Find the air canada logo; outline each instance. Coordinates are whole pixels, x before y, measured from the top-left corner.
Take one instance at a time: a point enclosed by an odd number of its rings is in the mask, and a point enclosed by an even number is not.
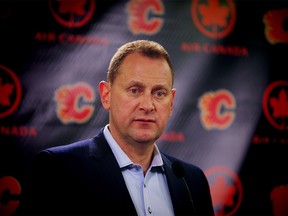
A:
[[[212,200],[215,216],[227,216],[234,215],[237,211],[242,201],[243,197],[243,190],[241,181],[237,174],[232,170],[226,167],[222,167],[213,167],[205,172],[205,176],[206,175],[209,182]]]
[[[13,71],[8,68],[4,66],[0,65],[0,118],[2,118],[8,116],[14,112],[18,107],[20,103],[22,94],[22,91],[21,84],[18,78]]]
[[[49,7],[53,16],[57,22],[64,26],[68,28],[78,28],[83,26],[89,22],[93,16],[95,11],[96,5],[95,1],[93,0],[49,0]]]
[[[55,93],[54,99],[57,104],[57,108],[56,112],[58,117],[64,124],[73,123],[84,123],[88,121],[92,115],[94,111],[94,107],[92,103],[95,101],[95,94],[93,88],[89,84],[85,83],[78,83],[74,85],[68,85],[60,87]]]
[[[213,39],[217,39],[222,38],[226,36],[231,32],[234,27],[236,20],[236,11],[234,3],[232,0],[226,0],[222,1],[218,0],[193,0],[191,6],[191,15],[194,23],[200,32],[209,37]]]
[[[162,0],[131,0],[127,3],[126,10],[128,14],[128,25],[132,33],[136,35],[141,34],[141,33],[151,35],[156,33],[160,30],[162,26],[164,21],[161,17],[164,13],[164,7],[161,1]]]
[[[283,81],[279,80],[281,81],[276,81],[270,84],[267,88],[264,93],[262,105],[264,114],[272,126],[279,130],[288,130],[288,83],[287,81]]]
[[[0,215],[12,215],[18,208],[20,203],[21,187],[18,181],[14,177],[10,176],[5,176],[0,178]]]
[[[288,33],[287,29],[288,11],[288,7],[287,9],[273,10],[267,12],[264,16],[263,21],[265,25],[265,35],[269,43],[273,44],[280,43],[288,43]],[[285,22],[286,24],[286,30],[285,27]]]
[[[208,92],[201,96],[198,102],[198,109],[199,107],[201,113],[200,116],[201,122],[203,126],[204,127],[209,130],[214,128],[215,129],[221,129],[221,130],[225,129],[231,125],[235,118],[235,113],[234,109],[236,108],[236,104],[234,96],[228,91],[223,89],[215,92]]]

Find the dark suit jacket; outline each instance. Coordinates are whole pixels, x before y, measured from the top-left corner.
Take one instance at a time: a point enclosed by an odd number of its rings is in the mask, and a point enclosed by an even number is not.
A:
[[[92,215],[137,215],[134,205],[130,196],[120,169],[118,164],[104,136],[103,127],[94,138],[68,145],[55,147],[42,151],[34,158],[31,169],[28,174],[28,181],[24,183],[23,210],[24,214],[35,214],[39,215],[43,214],[58,215],[66,214],[73,215],[82,215],[87,214]],[[182,162],[185,172],[185,179],[189,187],[189,191],[182,177],[177,177],[172,170],[171,165],[177,159],[161,153],[163,158],[165,171],[175,213],[175,215],[192,215],[195,213],[199,215],[214,215],[208,183],[203,173],[198,167]],[[189,194],[190,193],[192,197],[192,203]]]

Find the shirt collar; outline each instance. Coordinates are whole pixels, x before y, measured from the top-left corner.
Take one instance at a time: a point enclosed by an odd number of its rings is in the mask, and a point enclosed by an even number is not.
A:
[[[109,130],[109,124],[107,124],[104,128],[104,135],[120,167],[121,168],[134,164],[131,160],[121,148],[117,143],[113,137]],[[156,144],[154,144],[154,149],[152,163],[151,162],[151,167],[154,167],[163,166],[163,161],[159,150]]]

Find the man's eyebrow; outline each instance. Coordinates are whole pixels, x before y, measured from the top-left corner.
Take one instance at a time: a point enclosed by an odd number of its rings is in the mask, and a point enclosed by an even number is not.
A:
[[[133,81],[130,82],[126,85],[130,87],[133,86],[137,86],[143,88],[146,86],[141,82],[133,80]],[[164,84],[160,84],[153,86],[153,90],[165,89],[163,90],[168,91],[169,91],[170,88],[166,85]]]
[[[131,86],[137,86],[144,87],[145,86],[142,82],[136,81],[135,82],[134,80],[130,82],[126,85]]]
[[[154,86],[153,89],[156,90],[163,89],[168,92],[169,91],[169,87],[166,85],[159,84],[159,85]]]

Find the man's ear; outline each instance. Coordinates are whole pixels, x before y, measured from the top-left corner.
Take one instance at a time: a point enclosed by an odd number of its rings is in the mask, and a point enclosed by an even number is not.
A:
[[[103,108],[107,110],[111,109],[110,108],[110,83],[109,83],[105,81],[101,81],[98,86],[98,90],[100,94],[100,98],[102,103]]]
[[[175,96],[176,92],[176,90],[174,87],[172,90],[172,98],[170,106],[170,117],[171,117],[173,109]]]

